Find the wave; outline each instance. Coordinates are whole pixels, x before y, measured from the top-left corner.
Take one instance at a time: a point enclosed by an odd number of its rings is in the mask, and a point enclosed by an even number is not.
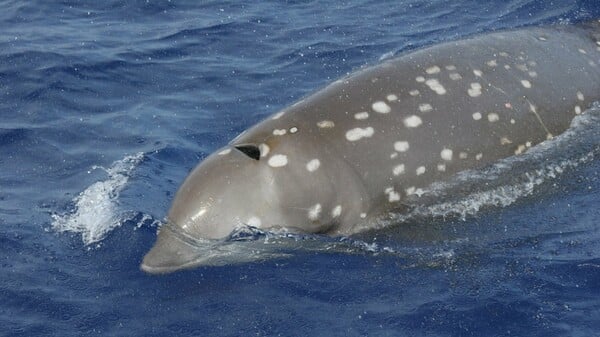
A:
[[[108,233],[121,224],[121,218],[117,212],[118,198],[120,193],[127,183],[131,173],[144,157],[144,153],[138,153],[126,157],[113,163],[108,169],[94,165],[93,169],[103,169],[109,177],[103,181],[95,182],[73,199],[73,209],[63,214],[52,214],[53,221],[51,227],[58,232],[69,232],[81,234],[85,246],[102,241]]]

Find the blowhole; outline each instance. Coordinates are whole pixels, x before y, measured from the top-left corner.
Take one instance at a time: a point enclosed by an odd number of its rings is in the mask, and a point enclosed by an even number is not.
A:
[[[235,148],[250,158],[254,159],[255,160],[259,160],[261,155],[260,150],[258,146],[253,144],[244,144],[242,145],[236,145]]]

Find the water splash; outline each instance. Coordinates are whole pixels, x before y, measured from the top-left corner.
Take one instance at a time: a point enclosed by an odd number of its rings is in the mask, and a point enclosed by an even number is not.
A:
[[[91,185],[72,200],[74,205],[72,210],[63,214],[53,214],[52,228],[59,232],[69,232],[81,234],[84,244],[89,245],[100,241],[112,230],[120,225],[121,221],[117,211],[117,200],[120,193],[127,183],[131,172],[142,160],[144,156],[142,152],[126,157],[113,163],[109,168],[94,166],[93,169],[103,169],[109,177],[105,180],[96,182]]]

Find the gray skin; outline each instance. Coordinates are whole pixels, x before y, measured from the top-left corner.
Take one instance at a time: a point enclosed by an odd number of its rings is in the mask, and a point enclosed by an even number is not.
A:
[[[195,266],[199,258],[190,242],[197,240],[223,239],[238,226],[247,225],[268,229],[284,227],[288,230],[335,235],[348,235],[368,228],[373,219],[407,205],[417,205],[422,192],[433,182],[444,181],[462,170],[482,167],[503,158],[524,153],[529,148],[565,131],[574,117],[600,98],[600,23],[591,22],[583,25],[524,29],[487,34],[425,48],[359,71],[334,83],[250,128],[226,146],[208,157],[193,170],[178,191],[168,216],[168,224],[161,229],[156,244],[144,258],[141,268],[149,273],[162,273]]]

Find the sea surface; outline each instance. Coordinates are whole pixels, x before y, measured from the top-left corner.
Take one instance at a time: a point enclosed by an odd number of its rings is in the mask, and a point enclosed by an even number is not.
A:
[[[593,0],[541,0],[259,1],[0,1],[0,336],[600,336],[600,107],[591,108],[575,122],[571,131],[533,150],[522,161],[510,159],[496,167],[458,179],[456,189],[467,193],[442,201],[407,218],[395,217],[387,226],[351,237],[333,238],[316,235],[277,235],[270,233],[236,233],[231,242],[260,252],[274,245],[281,254],[265,255],[255,261],[195,269],[162,276],[147,275],[138,268],[144,254],[150,249],[179,184],[199,161],[256,122],[352,71],[417,48],[493,30],[549,24],[571,24],[600,17],[600,2]]]

